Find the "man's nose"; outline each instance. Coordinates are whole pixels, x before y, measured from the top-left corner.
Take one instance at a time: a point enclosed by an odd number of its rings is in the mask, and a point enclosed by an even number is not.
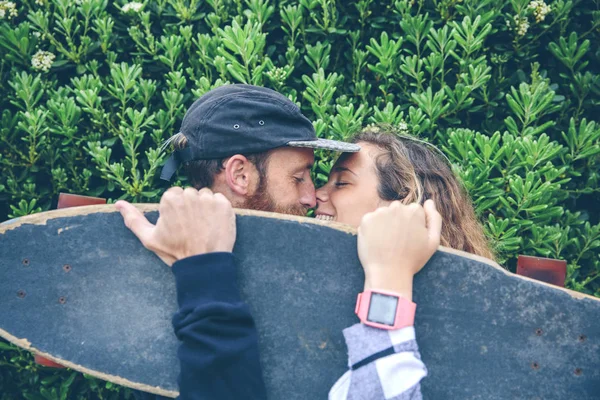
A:
[[[314,208],[316,205],[316,197],[315,188],[311,178],[302,188],[302,191],[300,200],[301,204],[307,208]]]

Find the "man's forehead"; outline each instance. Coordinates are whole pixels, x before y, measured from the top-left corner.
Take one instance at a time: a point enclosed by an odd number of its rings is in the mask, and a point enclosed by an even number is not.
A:
[[[272,151],[271,158],[278,163],[287,165],[291,168],[307,167],[310,168],[314,162],[314,153],[313,149],[305,148],[301,148],[283,147]]]

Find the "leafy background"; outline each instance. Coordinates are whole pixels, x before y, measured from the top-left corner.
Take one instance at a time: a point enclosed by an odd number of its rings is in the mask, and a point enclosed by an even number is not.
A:
[[[270,87],[292,98],[313,121],[319,137],[345,139],[362,125],[383,121],[438,145],[447,154],[471,195],[477,212],[502,264],[513,271],[518,253],[564,259],[568,261],[567,287],[600,297],[600,246],[599,201],[600,130],[595,113],[600,101],[600,1],[456,0],[337,0],[160,0],[141,3],[100,0],[0,1],[0,216],[2,220],[54,208],[59,191],[139,202],[157,202],[167,186],[157,178],[166,154],[159,150],[163,141],[176,132],[187,107],[200,95],[221,84],[242,82]],[[0,399],[128,398],[130,391],[69,371],[57,371],[36,365],[29,354],[0,341]],[[314,171],[317,184],[324,183],[334,155],[319,151]]]

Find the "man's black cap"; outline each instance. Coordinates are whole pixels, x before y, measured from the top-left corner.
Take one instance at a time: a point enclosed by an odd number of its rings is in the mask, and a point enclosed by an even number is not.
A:
[[[187,138],[187,146],[180,150],[175,150],[164,166],[160,178],[169,181],[180,164],[194,160],[220,159],[237,154],[246,154],[257,153],[284,146],[296,147],[317,148],[345,152],[357,152],[361,148],[355,144],[317,138],[312,123],[305,117],[294,103],[284,96],[268,88],[242,84],[234,84],[219,87],[208,92],[193,103],[185,115],[179,131]]]

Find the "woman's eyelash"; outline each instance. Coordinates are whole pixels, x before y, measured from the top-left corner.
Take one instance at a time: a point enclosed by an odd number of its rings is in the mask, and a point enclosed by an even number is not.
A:
[[[335,184],[333,184],[337,187],[340,187],[348,185],[348,183],[344,182],[335,182]]]
[[[300,178],[294,177],[294,178],[297,183],[302,183],[304,182],[304,178]]]

